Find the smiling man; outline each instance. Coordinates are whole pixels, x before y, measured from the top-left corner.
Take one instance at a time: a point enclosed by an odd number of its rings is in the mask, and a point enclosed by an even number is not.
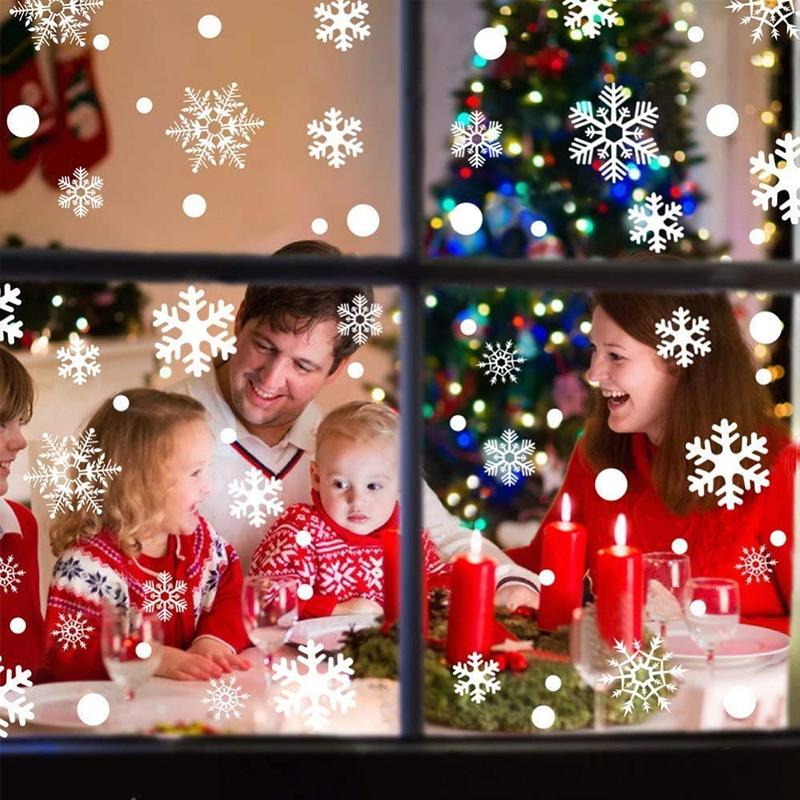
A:
[[[244,514],[234,519],[229,487],[233,481],[243,482],[250,467],[282,481],[281,499],[285,508],[299,502],[311,502],[310,465],[315,448],[315,430],[323,414],[313,400],[323,387],[337,379],[359,346],[350,337],[338,334],[338,306],[351,304],[355,296],[362,293],[371,304],[373,291],[366,287],[301,287],[250,285],[236,315],[237,352],[201,378],[186,381],[174,388],[198,399],[208,411],[215,438],[213,490],[200,509],[217,531],[236,547],[246,573],[254,551],[275,516],[253,526]],[[423,498],[423,521],[443,561],[469,549],[472,531],[463,527],[442,505],[433,491],[425,484]],[[517,565],[492,543],[484,542],[484,552],[497,560],[497,603],[511,606],[538,605],[538,577]],[[276,255],[301,254],[341,256],[339,249],[320,241],[295,242],[279,250]],[[224,429],[232,429],[235,441],[221,435]]]

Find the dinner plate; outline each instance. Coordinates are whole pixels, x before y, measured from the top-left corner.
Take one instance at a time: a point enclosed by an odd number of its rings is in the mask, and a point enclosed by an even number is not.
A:
[[[343,634],[351,630],[359,630],[378,626],[381,616],[368,614],[354,614],[305,619],[295,622],[286,642],[297,644],[305,644],[311,639],[320,644],[328,651],[341,649],[344,645]]]

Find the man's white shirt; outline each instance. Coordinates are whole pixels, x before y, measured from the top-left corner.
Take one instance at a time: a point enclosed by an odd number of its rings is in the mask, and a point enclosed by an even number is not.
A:
[[[265,524],[253,525],[245,515],[236,520],[230,511],[234,500],[229,493],[229,487],[233,480],[243,481],[251,465],[247,459],[248,453],[282,481],[281,498],[285,509],[294,504],[311,502],[310,464],[315,450],[315,432],[323,414],[313,401],[309,403],[280,442],[271,447],[246,430],[236,417],[220,391],[214,368],[200,378],[191,378],[174,385],[170,390],[187,394],[200,402],[207,410],[214,439],[212,491],[200,506],[200,511],[218,533],[233,545],[241,560],[243,571],[247,574],[253,553],[276,517],[268,517]],[[459,520],[447,511],[431,488],[423,482],[423,522],[443,561],[450,561],[456,554],[469,551],[473,532],[459,524]],[[483,540],[482,552],[496,561],[496,585],[518,583],[539,590],[538,576],[516,564],[493,543]],[[233,429],[238,447],[223,442],[220,435],[224,428]]]

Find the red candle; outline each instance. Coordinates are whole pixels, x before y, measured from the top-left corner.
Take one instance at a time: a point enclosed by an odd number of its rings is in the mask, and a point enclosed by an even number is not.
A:
[[[396,529],[382,532],[381,538],[383,553],[383,602],[384,618],[383,631],[387,631],[399,617],[400,601],[400,538]],[[428,628],[427,577],[423,570],[422,593],[423,623],[423,631],[427,636]]]
[[[494,616],[495,564],[490,558],[481,555],[480,549],[481,535],[476,529],[473,534],[470,553],[456,557],[453,564],[447,634],[446,657],[450,664],[466,661],[473,651],[487,656],[493,642]]]
[[[610,646],[621,640],[629,650],[633,641],[642,641],[642,611],[644,591],[641,550],[626,545],[627,529],[625,516],[620,513],[615,526],[615,545],[597,552],[595,590],[598,626],[601,635]]]
[[[548,523],[542,533],[543,538],[540,577],[542,581],[539,610],[537,619],[540,629],[553,632],[558,626],[570,624],[573,610],[582,605],[587,533],[584,526],[570,521],[571,505],[569,496],[564,494],[562,504],[562,521]]]

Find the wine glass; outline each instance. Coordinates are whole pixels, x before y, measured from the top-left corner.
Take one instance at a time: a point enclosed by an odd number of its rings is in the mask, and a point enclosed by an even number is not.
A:
[[[273,578],[262,576],[249,576],[244,581],[242,592],[242,609],[245,628],[251,640],[263,655],[267,687],[271,681],[272,656],[280,648],[297,616],[297,581],[293,579]]]
[[[572,663],[584,682],[594,690],[594,719],[593,726],[595,730],[605,730],[605,698],[609,686],[601,680],[603,673],[607,671],[612,653],[598,631],[595,607],[591,605],[574,609],[570,631],[570,654]]]
[[[667,623],[683,617],[682,603],[683,591],[686,582],[690,577],[690,561],[688,556],[666,551],[646,553],[643,557],[643,568],[646,591],[645,615],[647,621],[659,624],[660,637],[662,641],[666,638]]]
[[[732,579],[699,577],[689,579],[685,586],[683,603],[688,630],[693,639],[706,652],[706,662],[709,672],[713,667],[715,654],[720,645],[729,640],[735,635],[740,617],[740,595],[738,582]]]
[[[145,612],[133,605],[128,608],[117,608],[106,604],[103,611],[101,639],[101,649],[103,663],[112,681],[121,687],[126,702],[133,701],[136,692],[156,671],[161,661],[163,637],[161,622],[156,615]]]

